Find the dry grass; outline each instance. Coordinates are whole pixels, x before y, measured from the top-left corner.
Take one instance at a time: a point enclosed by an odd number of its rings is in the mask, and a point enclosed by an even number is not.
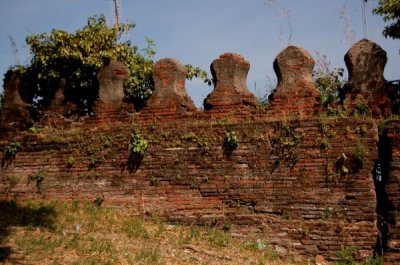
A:
[[[129,211],[107,207],[98,207],[91,203],[85,202],[52,202],[19,204],[14,202],[0,202],[0,227],[5,228],[0,230],[0,263],[9,264],[253,264],[257,265],[266,264],[302,264],[299,262],[281,261],[275,251],[264,240],[253,238],[236,238],[228,231],[223,231],[216,228],[179,225],[174,225],[163,222],[155,218],[144,219],[130,215]]]

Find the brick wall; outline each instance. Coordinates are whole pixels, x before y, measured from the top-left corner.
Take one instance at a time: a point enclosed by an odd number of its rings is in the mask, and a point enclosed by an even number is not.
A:
[[[376,239],[374,186],[371,174],[372,162],[377,155],[376,140],[376,127],[362,135],[358,133],[362,126],[374,127],[373,122],[357,119],[319,120],[315,119],[286,122],[268,120],[266,116],[251,120],[237,122],[233,116],[217,119],[208,118],[206,113],[192,113],[192,117],[181,117],[175,122],[154,123],[145,116],[134,114],[119,124],[105,125],[95,117],[71,124],[67,130],[44,124],[39,133],[26,132],[2,138],[1,145],[3,149],[12,141],[20,143],[21,149],[14,158],[3,159],[1,174],[0,195],[2,199],[16,197],[23,199],[94,199],[103,195],[106,204],[128,207],[138,214],[154,214],[172,221],[200,224],[233,224],[237,229],[249,232],[264,232],[270,242],[297,253],[314,255],[320,253],[331,257],[344,246],[358,246],[361,255],[370,255]],[[368,151],[358,172],[345,174],[334,166],[343,153],[350,157],[361,143]],[[129,162],[128,144],[131,134],[138,128],[150,145],[141,162],[132,166]],[[231,150],[223,145],[225,132],[235,132],[239,140],[238,148]],[[38,174],[40,170],[47,173],[43,182],[43,192],[39,193],[34,181],[29,182],[28,177]],[[295,141],[295,146],[282,145],[279,141]],[[322,138],[328,140],[329,148],[321,147]],[[284,130],[290,130],[298,139],[286,134]],[[10,183],[14,175],[18,178],[18,184]],[[75,161],[68,166],[68,158]]]
[[[128,208],[136,214],[160,216],[169,221],[222,226],[232,225],[235,231],[247,234],[257,233],[265,237],[281,253],[293,253],[313,256],[319,254],[333,260],[337,251],[350,246],[357,246],[357,258],[371,256],[377,241],[384,231],[381,226],[388,221],[388,213],[398,210],[398,140],[395,122],[378,136],[378,129],[390,111],[392,102],[388,96],[391,87],[382,77],[386,56],[379,46],[365,40],[357,43],[345,57],[350,76],[343,98],[348,109],[347,117],[327,117],[318,102],[319,91],[312,82],[314,61],[308,52],[292,45],[280,53],[274,63],[278,78],[278,85],[271,95],[269,107],[265,109],[259,107],[253,94],[247,89],[246,80],[249,64],[242,56],[228,53],[222,55],[211,64],[215,88],[205,100],[205,111],[198,111],[184,89],[186,69],[177,59],[162,59],[154,65],[155,90],[146,107],[137,114],[129,104],[117,103],[120,93],[114,93],[115,84],[106,80],[100,82],[100,97],[94,108],[94,115],[89,117],[69,118],[64,115],[69,107],[60,100],[54,100],[34,129],[27,130],[30,126],[28,106],[18,97],[18,76],[12,75],[5,81],[6,106],[0,114],[0,158],[2,162],[0,174],[0,199],[20,198],[27,199],[93,200],[103,196],[105,204]],[[132,134],[139,132],[149,145],[143,156],[133,156],[128,147]],[[390,164],[385,182],[377,186],[372,174],[377,159],[383,157]],[[382,236],[388,243],[395,244],[400,232],[393,220],[387,236]],[[233,148],[226,143],[226,135],[237,136],[238,146]],[[365,68],[357,66],[360,59],[378,66],[371,75],[368,63]],[[361,103],[370,112],[360,116],[353,115]],[[14,156],[5,150],[16,142],[20,147]],[[388,260],[397,262],[400,258],[389,251]],[[119,92],[124,76],[118,76]],[[382,135],[389,139],[382,148]],[[391,154],[387,157],[381,154],[385,148]],[[62,85],[57,96],[63,98]],[[102,79],[115,78],[103,74]],[[391,203],[393,208],[380,207]],[[104,66],[103,72],[113,73]]]

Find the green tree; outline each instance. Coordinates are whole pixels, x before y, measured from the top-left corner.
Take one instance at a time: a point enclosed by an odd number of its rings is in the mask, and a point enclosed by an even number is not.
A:
[[[50,34],[34,34],[27,37],[26,41],[32,55],[31,64],[26,67],[16,67],[24,76],[21,88],[21,93],[25,100],[35,105],[37,109],[49,103],[60,83],[61,79],[65,79],[65,96],[67,101],[76,103],[82,112],[89,112],[93,103],[98,96],[98,83],[96,77],[99,69],[105,61],[113,59],[120,60],[126,64],[131,74],[125,84],[126,96],[133,102],[142,104],[151,94],[153,87],[151,76],[151,70],[154,63],[152,59],[155,54],[153,42],[147,38],[147,46],[142,53],[138,53],[138,47],[131,45],[130,41],[118,42],[120,35],[129,31],[134,28],[135,24],[119,24],[119,33],[113,28],[107,26],[105,16],[101,16],[88,18],[87,25],[73,33],[69,33],[61,30],[53,29]]]
[[[382,16],[384,21],[386,22],[390,22],[390,24],[384,27],[383,34],[386,38],[390,37],[394,39],[399,39],[400,37],[400,0],[379,0],[378,6],[377,7],[373,9],[373,13]]]

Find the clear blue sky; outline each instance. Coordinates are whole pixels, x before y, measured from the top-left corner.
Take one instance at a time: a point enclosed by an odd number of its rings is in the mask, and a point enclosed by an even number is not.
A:
[[[316,58],[315,52],[326,55],[332,67],[344,67],[343,57],[350,47],[351,39],[349,33],[355,34],[353,40],[357,41],[363,38],[362,0],[221,0],[121,0],[121,22],[133,22],[137,26],[128,37],[140,47],[144,47],[146,35],[155,41],[157,54],[156,60],[167,57],[177,58],[185,64],[190,64],[209,70],[210,63],[224,52],[238,53],[250,61],[251,67],[247,82],[249,89],[259,95],[265,94],[268,78],[276,79],[272,66],[273,61],[277,54],[290,43],[306,49]],[[0,0],[0,72],[4,74],[11,65],[20,64],[28,64],[30,59],[29,52],[25,44],[25,36],[35,33],[44,33],[56,28],[72,32],[84,25],[89,16],[105,14],[109,24],[113,25],[113,0]],[[389,58],[385,74],[387,80],[400,79],[399,40],[385,39],[381,34],[384,24],[381,17],[373,15],[371,9],[377,5],[378,0],[369,0],[367,9],[368,21],[368,38],[377,43],[387,52]],[[199,81],[186,82],[188,91],[198,107],[212,88]],[[14,54],[9,36],[16,42],[18,54]]]

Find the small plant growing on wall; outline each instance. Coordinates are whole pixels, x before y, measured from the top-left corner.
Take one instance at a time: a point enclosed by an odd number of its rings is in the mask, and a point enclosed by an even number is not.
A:
[[[197,141],[197,145],[199,149],[200,147],[200,149],[202,153],[202,154],[206,154],[209,151],[210,147],[208,141],[207,143],[207,139],[203,138],[198,138]]]
[[[239,140],[235,132],[233,131],[228,131],[230,132],[225,132],[224,141],[224,146],[231,149],[235,149],[239,144]]]
[[[330,126],[322,119],[321,118],[319,127],[320,129],[321,137],[318,139],[319,143],[321,149],[328,149],[330,146],[331,139],[332,139],[336,136],[336,132],[330,128]]]
[[[19,177],[14,175],[9,175],[11,176],[7,176],[2,179],[5,180],[9,184],[7,188],[6,187],[6,192],[8,192],[12,190],[18,183],[20,180],[20,178]]]
[[[131,134],[131,138],[128,145],[129,155],[128,164],[128,168],[131,169],[137,169],[138,167],[141,163],[143,159],[146,149],[147,151],[148,145],[148,143],[141,135],[139,130],[136,130],[135,132]]]
[[[367,104],[364,102],[358,102],[355,106],[354,111],[354,115],[358,117],[363,117],[371,115],[371,111]]]
[[[70,169],[72,168],[75,163],[75,158],[73,156],[69,156],[71,157],[68,157],[67,162],[67,168]]]
[[[150,185],[153,186],[158,186],[159,182],[159,180],[156,176],[152,175],[150,177]]]
[[[5,146],[4,150],[4,154],[6,159],[10,159],[14,157],[21,148],[20,144],[17,142],[12,142]]]
[[[275,134],[271,140],[272,148],[273,146],[272,154],[276,155],[277,159],[274,164],[277,168],[282,162],[289,167],[293,167],[297,163],[298,159],[298,152],[297,147],[301,140],[302,136],[295,133],[294,129],[288,125],[280,123],[274,123]]]
[[[32,183],[30,182],[35,182],[35,185],[37,189],[37,192],[41,194],[43,190],[43,182],[47,174],[43,169],[40,169],[38,173],[36,175],[30,176],[28,178],[28,184]]]
[[[207,138],[197,136],[197,135],[191,132],[187,132],[189,133],[185,133],[181,138],[183,141],[188,142],[193,142],[197,143],[197,147],[201,150],[201,152],[203,155],[207,153],[208,152],[210,148]]]
[[[137,156],[143,156],[148,147],[148,143],[141,135],[139,130],[136,130],[131,136],[131,138],[129,144],[129,150],[130,154]]]

